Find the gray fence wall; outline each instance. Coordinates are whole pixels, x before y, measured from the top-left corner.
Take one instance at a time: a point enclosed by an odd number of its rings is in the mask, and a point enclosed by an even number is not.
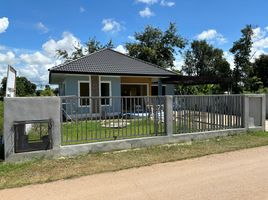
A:
[[[265,94],[266,98],[266,119],[268,119],[268,94]]]
[[[60,106],[60,97],[17,97],[15,98],[5,98],[4,101],[4,141],[5,155],[5,159],[11,159],[15,156],[23,156],[23,154],[30,154],[28,153],[20,153],[14,154],[14,122],[21,121],[30,121],[47,120],[51,120],[52,124],[52,130],[53,149],[55,150],[60,148]]]
[[[63,104],[62,97],[43,97],[5,98],[4,125],[5,157],[7,161],[13,161],[43,156],[46,157],[84,153],[100,151],[105,151],[131,148],[198,139],[226,135],[239,132],[246,132],[249,128],[260,130],[265,130],[265,122],[266,106],[265,95],[242,95],[235,97],[227,95],[222,95],[218,96],[164,96],[157,100],[153,100],[153,97],[140,97],[144,101],[139,101],[141,105],[137,105],[129,110],[127,107],[126,111],[119,114],[114,115],[102,114],[96,117],[95,112],[93,118],[90,118],[90,113],[83,113],[86,117],[83,119],[77,115],[80,111],[74,107],[75,114],[71,120],[64,121],[63,116]],[[53,139],[53,146],[52,150],[21,153],[14,153],[14,121],[42,120],[48,119],[53,122],[53,127],[52,131]],[[137,134],[137,129],[135,128],[130,127],[127,137],[120,137],[124,135],[124,130],[121,131],[122,135],[113,135],[119,133],[119,129],[112,129],[112,138],[106,131],[107,127],[104,128],[105,139],[98,143],[96,140],[90,141],[91,137],[85,139],[90,143],[80,144],[85,135],[81,136],[81,131],[90,130],[85,128],[90,119],[106,126],[106,122],[123,122],[125,119],[136,124],[143,122],[147,128],[139,129],[138,131],[145,131],[146,134]],[[75,140],[69,140],[64,135],[64,128],[70,130],[75,130]],[[184,124],[183,132],[180,132],[181,128],[178,124]],[[164,131],[159,134],[153,134],[159,130]],[[64,144],[64,141],[71,142],[72,145]],[[206,124],[201,128],[196,128],[201,126],[201,124]],[[109,112],[115,109],[108,109]],[[97,131],[99,126],[95,126]],[[147,103],[151,109],[148,109]],[[144,116],[147,117],[144,122]],[[108,140],[115,139],[112,141],[105,141]],[[220,102],[224,103],[224,107]],[[117,98],[122,102],[122,99]],[[100,134],[100,132],[95,133]]]
[[[245,128],[263,127],[263,130],[265,130],[266,109],[266,95],[262,94],[258,94],[254,95],[245,95],[245,103],[244,107],[245,117]]]

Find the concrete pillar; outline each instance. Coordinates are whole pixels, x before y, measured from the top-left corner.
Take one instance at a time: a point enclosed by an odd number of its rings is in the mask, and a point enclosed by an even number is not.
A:
[[[169,95],[166,95],[165,98],[165,111],[164,109],[165,116],[166,132],[166,133],[168,136],[172,136],[173,134],[173,96]]]
[[[244,128],[248,129],[249,127],[249,97],[245,95],[244,96],[244,123],[243,121]]]
[[[163,95],[162,88],[162,81],[160,78],[158,81],[158,96],[159,96]]]
[[[98,97],[100,96],[99,91],[100,91],[99,86],[99,81],[100,83],[99,76],[91,76],[91,96],[94,97]],[[100,108],[101,102],[100,104],[100,99],[96,98],[93,98],[92,101],[92,106],[91,106],[93,114],[94,113],[100,113]]]
[[[266,110],[266,99],[265,95],[261,94],[251,94],[247,95],[244,95],[244,126],[247,130],[248,129],[255,127],[261,127],[263,131],[264,130],[265,130]]]
[[[262,127],[264,132],[266,127],[266,124],[265,126],[266,123],[265,124],[266,121],[266,96],[267,95],[263,94],[262,99]]]

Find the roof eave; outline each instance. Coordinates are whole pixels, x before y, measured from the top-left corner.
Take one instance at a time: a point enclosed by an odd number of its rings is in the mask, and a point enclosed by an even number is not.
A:
[[[161,77],[171,77],[176,76],[178,75],[174,73],[168,74],[142,74],[126,73],[110,73],[94,72],[84,72],[72,71],[74,72],[68,71],[56,71],[50,70],[50,73],[61,74],[77,74],[86,75],[84,74],[93,75],[91,74],[96,75],[103,75],[120,76],[144,76]]]

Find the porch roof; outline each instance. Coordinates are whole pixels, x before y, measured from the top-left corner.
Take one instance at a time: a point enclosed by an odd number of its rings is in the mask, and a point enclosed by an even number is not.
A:
[[[232,79],[227,77],[225,78],[220,77],[204,76],[188,76],[178,75],[176,76],[171,77],[163,79],[162,78],[162,83],[171,84],[191,85],[195,85],[210,84],[230,84],[232,81]]]
[[[111,75],[119,75],[140,76],[152,76],[165,77],[176,76],[176,73],[172,72],[161,67],[144,61],[136,58],[134,58],[116,51],[108,48],[101,50],[96,52],[82,57],[78,59],[68,62],[62,64],[49,69],[50,73],[58,73],[81,74],[88,74]]]

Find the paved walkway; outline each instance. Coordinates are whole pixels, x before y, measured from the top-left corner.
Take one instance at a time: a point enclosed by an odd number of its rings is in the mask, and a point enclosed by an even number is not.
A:
[[[68,180],[59,181],[45,184],[28,186],[14,189],[0,190],[0,200],[11,200],[15,199],[24,200],[48,200],[66,200],[89,199],[106,199],[110,200],[117,199],[140,199],[151,199],[155,200],[162,199],[196,199],[213,200],[222,199],[226,200],[235,199],[251,200],[258,199],[263,200],[268,198],[268,146],[246,150],[214,155],[193,159],[138,168],[89,176]]]

